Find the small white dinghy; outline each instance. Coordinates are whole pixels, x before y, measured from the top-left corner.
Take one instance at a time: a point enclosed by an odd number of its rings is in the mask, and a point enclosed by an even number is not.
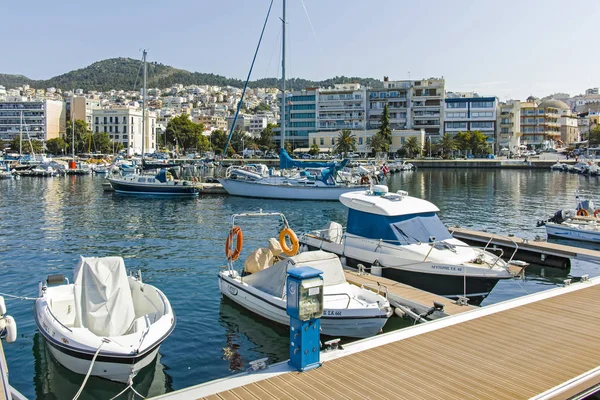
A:
[[[281,233],[279,242],[274,238],[269,239],[269,248],[259,248],[249,255],[245,263],[243,276],[233,269],[233,262],[237,257],[228,257],[228,268],[218,273],[220,292],[247,309],[263,317],[278,323],[289,326],[290,318],[286,312],[286,286],[287,270],[302,266],[308,266],[323,271],[324,287],[324,312],[321,318],[321,331],[325,335],[363,338],[379,334],[393,310],[386,298],[370,290],[349,284],[346,280],[342,265],[337,255],[323,251],[309,251],[297,255],[298,239],[290,228],[282,213],[241,214],[232,216],[232,225],[236,217],[243,217],[277,216],[281,217],[284,227]],[[231,232],[238,232],[237,245],[241,251],[241,229],[234,225]],[[285,236],[290,236],[292,243],[292,248],[287,247]],[[227,243],[231,245],[232,239]]]
[[[70,284],[62,275],[51,275],[43,286],[40,281],[39,297],[35,304],[35,321],[40,333],[46,341],[52,354],[63,366],[79,374],[87,374],[94,359],[90,374],[118,382],[128,382],[143,368],[154,360],[161,344],[175,328],[175,317],[168,300],[162,292],[153,286],[142,283],[141,276],[127,276],[123,259],[119,257],[81,258],[74,270],[74,283]],[[47,286],[57,283],[64,283],[56,286]]]

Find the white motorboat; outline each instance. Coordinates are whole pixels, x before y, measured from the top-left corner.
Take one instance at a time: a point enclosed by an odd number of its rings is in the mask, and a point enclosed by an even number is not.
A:
[[[331,221],[325,229],[306,233],[300,238],[301,250],[324,250],[345,257],[347,265],[355,267],[362,263],[373,273],[434,293],[452,298],[467,297],[471,304],[478,304],[486,297],[500,279],[513,278],[506,263],[500,256],[478,248],[472,247],[452,236],[437,215],[438,209],[433,203],[417,198],[408,196],[407,192],[388,193],[388,186],[376,185],[370,190],[343,194],[339,200],[349,208],[347,228],[345,232],[340,224]]]
[[[58,362],[70,370],[80,374],[89,374],[119,382],[128,382],[143,368],[154,360],[161,344],[171,333],[175,326],[175,317],[169,301],[159,289],[142,282],[141,276],[127,276],[123,259],[119,257],[87,258],[82,257],[74,270],[74,283],[67,283],[62,275],[50,276],[45,285],[40,282],[39,296],[35,304],[35,321],[40,333],[48,343],[51,352]]]
[[[334,254],[323,251],[313,251],[295,255],[298,245],[297,238],[294,246],[295,234],[291,231],[282,213],[262,213],[234,215],[232,219],[233,227],[229,237],[234,233],[238,235],[237,249],[241,249],[241,230],[233,224],[237,216],[279,216],[284,224],[279,243],[275,238],[269,239],[269,248],[259,248],[247,257],[242,274],[234,270],[235,252],[228,255],[228,266],[218,274],[219,287],[222,294],[252,312],[277,323],[289,326],[290,318],[286,313],[286,286],[287,270],[301,266],[309,266],[323,271],[324,285],[324,313],[321,319],[321,328],[324,335],[362,338],[372,336],[380,332],[392,312],[390,305],[385,297],[370,290],[352,285],[347,282],[339,257]],[[292,247],[288,248],[284,241],[286,234],[292,238]],[[228,245],[234,240],[228,238]]]
[[[600,243],[600,209],[596,209],[592,200],[581,200],[576,194],[577,206],[576,210],[558,210],[551,218],[546,221],[539,221],[537,226],[545,226],[546,231],[549,238],[551,237],[588,242],[595,242]]]

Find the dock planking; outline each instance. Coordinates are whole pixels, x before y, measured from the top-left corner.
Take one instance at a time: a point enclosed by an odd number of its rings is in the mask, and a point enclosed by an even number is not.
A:
[[[424,291],[402,283],[378,276],[367,274],[360,274],[357,272],[345,270],[346,279],[349,283],[371,289],[375,291],[381,287],[380,293],[385,293],[384,287],[388,290],[388,299],[394,306],[394,303],[408,307],[417,309],[422,312],[433,306],[434,302],[440,303],[444,305],[444,314],[449,315],[453,315],[472,310],[474,306],[463,306],[459,305],[453,300]]]
[[[591,280],[522,297],[386,334],[352,343],[343,349],[321,353],[322,367],[301,373],[291,370],[284,362],[263,370],[167,394],[161,398],[253,399],[258,398],[315,399],[400,399],[431,398],[458,399],[566,399],[582,393],[591,394],[600,382],[600,322],[594,311],[600,304],[600,277]]]

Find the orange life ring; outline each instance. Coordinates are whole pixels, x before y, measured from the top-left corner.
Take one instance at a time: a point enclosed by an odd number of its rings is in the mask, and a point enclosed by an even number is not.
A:
[[[235,226],[230,229],[228,236],[226,240],[226,246],[225,250],[226,256],[228,260],[234,261],[238,259],[241,253],[243,244],[243,234],[241,229],[239,226]],[[234,236],[236,237],[236,247],[234,251],[231,246]]]
[[[578,211],[577,209],[577,216],[587,216],[590,214],[586,211],[588,210],[583,209],[579,209]]]
[[[299,241],[296,234],[292,229],[288,228],[284,228],[280,233],[279,238],[279,242],[282,249],[285,254],[289,256],[293,256],[296,255],[299,249]],[[289,237],[291,243],[291,247],[288,247],[286,240],[286,237]]]
[[[600,218],[599,215],[600,217],[600,209],[596,209],[593,214],[595,216],[593,217]]]
[[[369,180],[368,176],[363,176],[360,181],[361,186],[362,185],[369,184]]]

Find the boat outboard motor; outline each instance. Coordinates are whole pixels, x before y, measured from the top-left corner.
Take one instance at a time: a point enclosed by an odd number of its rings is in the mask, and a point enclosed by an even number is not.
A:
[[[558,224],[562,223],[568,219],[572,216],[570,211],[568,209],[567,211],[563,210],[560,210],[556,211],[553,217],[548,220],[550,222],[556,223]]]

